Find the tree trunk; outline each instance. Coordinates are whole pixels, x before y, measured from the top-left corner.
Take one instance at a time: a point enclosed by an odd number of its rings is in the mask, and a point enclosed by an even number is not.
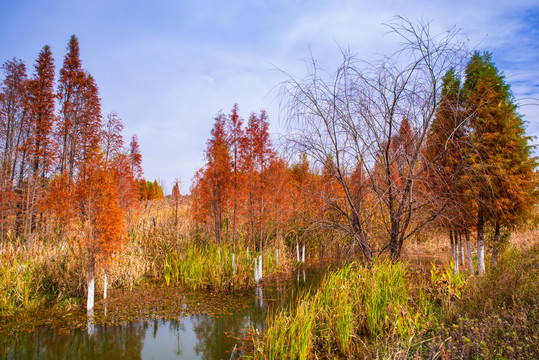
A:
[[[262,256],[260,253],[259,257],[258,268],[258,279],[261,280],[262,278],[262,271],[263,267],[262,260]]]
[[[235,270],[235,252],[233,252],[232,257],[232,264],[233,274],[233,278],[235,278],[236,271]]]
[[[463,233],[459,232],[459,239],[458,237],[459,243],[460,261],[460,267],[461,265],[464,269],[464,254],[463,243],[462,234]]]
[[[221,215],[219,207],[217,207],[217,209],[215,217],[215,224],[214,222],[216,240],[217,244],[220,244],[221,242],[221,225],[222,227]]]
[[[397,261],[399,256],[398,251],[398,224],[396,218],[395,220],[396,215],[393,215],[394,211],[390,211],[390,216],[392,217],[391,222],[390,243],[390,256],[393,262]]]
[[[451,241],[452,243],[452,247],[454,251],[452,255],[454,264],[454,269],[453,267],[454,274],[458,274],[459,272],[459,254],[458,237],[458,233],[455,229],[454,231],[450,231],[450,236],[452,237]]]
[[[107,272],[105,268],[104,275],[104,290],[103,297],[106,302],[107,296],[107,291],[108,285],[107,276]]]
[[[299,245],[297,235],[296,233],[296,247],[297,263],[301,262],[300,261],[299,250]]]
[[[453,237],[453,232],[451,228],[449,231],[450,242],[451,246],[451,260],[453,260],[454,259],[455,249]]]
[[[255,253],[255,268],[254,270],[255,282],[258,282],[258,259]]]
[[[477,227],[477,271],[478,275],[482,275],[485,273],[484,250],[484,218],[483,211],[479,210],[478,216]]]
[[[88,275],[87,308],[87,312],[88,316],[93,316],[94,303],[95,285],[95,256],[92,250],[90,250],[89,259]]]
[[[364,235],[364,233],[362,230],[361,223],[358,215],[356,213],[353,219],[352,228],[355,234],[355,239],[359,246],[362,252],[366,259],[367,264],[371,265],[372,259],[372,249],[370,245]],[[395,262],[398,258],[398,246],[395,246],[395,248],[391,247],[391,258]],[[398,245],[397,241],[390,240],[391,242],[391,246],[394,244]]]
[[[454,273],[457,274],[459,273],[459,254],[458,237],[456,232],[454,233],[455,251],[455,258],[454,263],[455,261],[454,269]]]
[[[470,274],[474,274],[474,268],[472,254],[470,239],[469,232],[467,228],[465,231],[466,240],[467,244],[468,259],[468,263]]]
[[[500,237],[500,225],[498,221],[496,221],[495,226],[494,242],[493,246],[492,255],[492,266],[495,267],[497,266],[497,262]]]

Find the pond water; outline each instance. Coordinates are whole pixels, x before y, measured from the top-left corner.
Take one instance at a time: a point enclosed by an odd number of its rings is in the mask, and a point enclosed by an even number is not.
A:
[[[264,329],[267,313],[289,306],[297,295],[310,288],[316,289],[328,267],[318,267],[296,271],[291,277],[269,280],[247,294],[223,297],[205,292],[198,292],[195,297],[178,293],[178,302],[182,302],[188,315],[170,319],[159,318],[109,325],[94,325],[89,327],[61,329],[43,325],[31,332],[16,332],[7,336],[0,342],[0,358],[7,359],[176,359],[238,359],[243,353],[244,339],[249,338],[249,331],[260,331]],[[205,304],[206,298],[211,298],[212,305]],[[104,310],[96,307],[97,312]]]

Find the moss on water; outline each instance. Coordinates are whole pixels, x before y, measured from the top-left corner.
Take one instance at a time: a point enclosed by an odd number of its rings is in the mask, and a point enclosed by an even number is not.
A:
[[[114,290],[105,303],[103,300],[97,301],[94,310],[94,324],[113,326],[123,325],[127,323],[157,319],[162,320],[180,319],[196,313],[206,313],[213,316],[227,315],[238,309],[246,307],[252,300],[252,296],[244,292],[226,293],[218,293],[206,291],[196,291],[188,290],[177,287],[167,287],[159,284],[132,289]],[[0,317],[0,336],[22,331],[32,331],[41,326],[47,326],[62,332],[77,328],[85,328],[89,322],[85,306],[85,302],[71,299],[54,304],[50,303],[32,310],[18,310]]]

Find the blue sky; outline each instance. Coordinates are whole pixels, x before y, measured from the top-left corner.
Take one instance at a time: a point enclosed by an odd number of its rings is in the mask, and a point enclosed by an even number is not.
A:
[[[367,1],[287,1],[283,0],[207,1],[122,0],[118,1],[50,1],[0,0],[0,64],[14,57],[22,59],[31,73],[39,51],[46,44],[51,45],[57,69],[61,68],[68,39],[73,33],[79,37],[83,65],[95,78],[99,87],[103,113],[116,111],[124,121],[126,139],[136,132],[140,140],[146,179],[161,179],[169,193],[176,177],[182,181],[182,193],[188,191],[194,173],[203,163],[203,153],[216,114],[221,109],[227,114],[236,102],[244,119],[253,111],[267,109],[273,134],[279,131],[279,109],[276,87],[284,78],[277,68],[296,75],[305,74],[302,60],[312,54],[325,69],[333,71],[341,59],[339,47],[349,47],[359,58],[372,59],[376,53],[389,53],[397,45],[382,23],[388,23],[395,14],[414,19],[430,19],[435,33],[454,26],[458,27],[471,48],[493,51],[493,61],[506,75],[531,135],[539,136],[539,4],[536,0],[488,1],[401,1],[397,0]]]

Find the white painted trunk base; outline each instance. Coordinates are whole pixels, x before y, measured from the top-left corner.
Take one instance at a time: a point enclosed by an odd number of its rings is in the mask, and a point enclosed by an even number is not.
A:
[[[258,259],[256,257],[254,260],[254,281],[257,282],[258,282],[258,268],[257,263]]]
[[[479,275],[483,275],[485,272],[484,253],[484,247],[482,244],[478,244],[477,253],[477,271]]]
[[[90,315],[90,311],[91,312],[93,316],[94,303],[95,291],[95,279],[91,279],[88,283],[88,287],[87,306],[87,311]]]

